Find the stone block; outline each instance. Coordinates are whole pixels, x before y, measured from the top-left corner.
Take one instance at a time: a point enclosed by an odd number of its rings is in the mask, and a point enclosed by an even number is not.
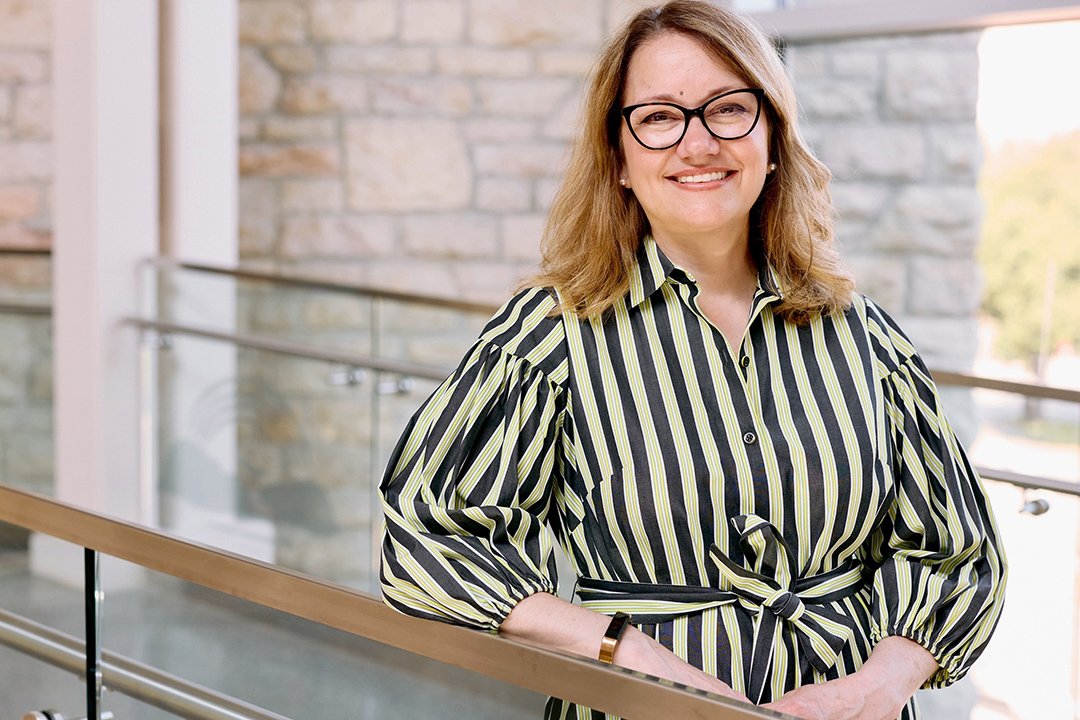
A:
[[[470,201],[472,182],[472,171],[463,141],[456,126],[449,120],[395,120],[372,118],[347,123],[345,128],[348,180],[348,205],[356,210],[400,211],[450,209],[466,207]]]
[[[552,177],[560,175],[566,158],[567,148],[563,143],[523,143],[510,145],[478,146],[474,149],[477,171],[483,175],[525,178]]]
[[[0,183],[8,183],[13,181],[34,180],[50,180],[52,176],[52,147],[50,142],[33,141],[27,140],[4,143],[0,143]]]
[[[502,228],[502,255],[504,259],[533,264],[538,264],[540,257],[540,243],[546,224],[546,216],[542,214],[530,214],[528,215],[508,216],[503,219]]]
[[[369,327],[370,311],[370,301],[354,296],[327,292],[323,292],[304,299],[301,315],[304,326],[315,329],[333,329],[346,328],[354,331]]]
[[[487,45],[538,47],[573,45],[596,46],[601,42],[603,35],[603,0],[551,0],[541,3],[534,0],[469,0],[470,38],[475,43]]]
[[[27,390],[29,399],[36,403],[51,403],[53,399],[53,363],[51,357],[38,358],[30,367]]]
[[[15,431],[8,436],[7,459],[7,468],[10,475],[22,478],[34,478],[51,477],[53,469],[53,440],[50,434],[21,432]]]
[[[916,256],[909,259],[911,291],[908,298],[907,308],[910,314],[922,316],[939,316],[972,317],[978,308],[981,291],[981,279],[977,263],[973,258],[955,259],[929,256]]]
[[[461,81],[437,79],[431,80],[380,79],[372,82],[371,87],[372,102],[376,112],[403,115],[412,117],[418,114],[425,114],[435,117],[442,118],[467,114],[472,109],[472,93],[468,83]]]
[[[479,107],[484,113],[517,117],[543,117],[553,114],[572,91],[576,84],[572,80],[560,78],[525,80],[490,80],[477,82],[477,92]]]
[[[406,261],[398,260],[382,260],[369,263],[368,272],[373,284],[379,287],[395,290],[454,298],[460,296],[451,269],[458,267],[460,263],[450,265],[445,262],[410,259]]]
[[[456,47],[441,49],[437,52],[437,66],[440,74],[486,77],[520,77],[530,74],[532,61],[529,51],[514,49],[501,49],[481,47]]]
[[[362,388],[354,387],[343,387],[333,396],[314,400],[308,405],[309,414],[307,425],[312,440],[317,443],[352,446],[367,444],[371,437],[371,410],[368,403],[352,396]],[[364,384],[374,382],[373,375],[369,374]],[[364,386],[363,391],[369,390]]]
[[[347,259],[335,259],[331,261],[300,259],[300,260],[284,260],[281,265],[282,270],[296,275],[322,281],[350,284],[361,284],[367,281],[366,264],[367,260],[359,260],[351,262]]]
[[[534,207],[539,210],[546,211],[550,210],[553,204],[558,191],[561,185],[561,180],[545,178],[542,178],[535,181],[534,200]]]
[[[836,125],[821,133],[820,140],[814,143],[817,148],[820,144],[820,157],[838,179],[867,180],[916,180],[923,177],[926,163],[926,142],[919,128],[891,125],[852,126]]]
[[[452,269],[462,298],[473,301],[500,304],[507,300],[521,280],[528,272],[518,264],[510,262],[500,263],[488,263],[463,263],[455,264]]]
[[[327,47],[325,51],[327,67],[332,71],[365,73],[375,75],[420,75],[430,73],[434,67],[433,49],[427,48],[399,47],[391,45],[379,46],[340,45]]]
[[[243,439],[238,447],[241,460],[237,465],[243,487],[260,488],[279,483],[283,481],[283,462],[281,450],[277,445],[267,442],[261,442],[254,439]],[[238,427],[238,434],[243,434],[244,430]]]
[[[466,140],[471,143],[493,143],[527,141],[533,139],[536,134],[536,121],[520,119],[501,119],[480,117],[463,122],[463,134]]]
[[[934,369],[957,370],[969,370],[977,347],[977,323],[972,318],[944,317],[925,317],[903,315],[894,317],[929,367]]]
[[[582,124],[581,119],[582,110],[580,95],[576,92],[560,103],[555,113],[543,125],[541,134],[544,138],[568,142],[578,137],[581,133]]]
[[[880,183],[839,182],[833,182],[830,187],[833,203],[843,221],[873,221],[877,219],[886,206],[893,192],[892,186]]]
[[[51,247],[51,232],[38,228],[32,227],[24,223],[9,221],[0,224],[0,246],[30,249],[47,249]]]
[[[45,53],[30,51],[4,50],[0,50],[0,83],[41,83],[48,77],[48,65]]]
[[[329,43],[368,43],[389,40],[395,36],[397,29],[397,14],[395,0],[316,0],[309,5],[311,38],[318,42]]]
[[[276,226],[277,195],[275,183],[264,179],[248,178],[240,178],[238,186],[238,230],[239,252],[241,256],[269,256],[273,251],[276,238]]]
[[[51,264],[43,258],[24,258],[16,256],[2,256],[0,260],[0,287],[24,289],[46,289],[51,287]]]
[[[240,47],[238,55],[238,89],[239,111],[243,114],[265,113],[274,107],[281,92],[281,78],[271,65],[265,60],[257,48],[251,47]]]
[[[642,9],[656,5],[655,0],[607,0],[607,25],[604,32],[609,34],[622,27],[632,16]]]
[[[973,183],[977,180],[983,159],[983,150],[976,126],[972,123],[962,123],[955,125],[929,127],[929,159],[928,174],[931,179],[941,181],[968,181]]]
[[[785,64],[791,78],[801,89],[804,83],[817,80],[827,75],[827,54],[819,45],[805,46],[794,45],[787,48],[785,59]]]
[[[432,215],[412,215],[405,218],[403,224],[403,242],[406,253],[418,257],[449,260],[465,258],[494,257],[497,250],[497,223],[493,217],[471,214],[436,214]]]
[[[528,181],[503,178],[482,178],[477,182],[476,193],[476,205],[479,209],[499,212],[529,210],[531,206],[531,189]]]
[[[401,3],[402,19],[402,40],[407,43],[458,43],[464,38],[465,26],[465,9],[463,0],[405,0]]]
[[[281,191],[281,208],[288,212],[296,212],[339,211],[343,209],[344,203],[344,195],[342,183],[338,180],[287,180],[282,182]]]
[[[366,82],[361,78],[319,75],[321,76],[292,77],[286,82],[281,102],[283,109],[290,114],[313,114],[363,111],[368,108]]]
[[[844,261],[855,278],[857,291],[869,297],[891,314],[899,313],[904,310],[904,301],[907,284],[907,275],[905,261],[901,255],[845,254]]]
[[[913,50],[892,52],[886,57],[884,92],[885,107],[889,117],[916,120],[959,119],[974,119],[978,89],[978,56],[975,49],[960,52]]]
[[[877,89],[874,83],[858,80],[843,80],[831,78],[824,78],[811,81],[800,82],[798,86],[798,99],[807,119],[811,121],[862,120],[871,119],[876,115]]]
[[[37,214],[40,206],[41,193],[38,188],[30,186],[11,186],[7,187],[0,187],[0,220],[16,220],[28,218]]]
[[[339,154],[337,145],[312,143],[308,144],[299,143],[288,145],[253,144],[241,147],[239,153],[239,171],[241,175],[285,176],[290,175],[304,176],[333,174],[337,172],[339,167]]]
[[[306,45],[278,45],[265,48],[265,55],[275,67],[284,72],[303,73],[309,73],[315,71],[318,67],[319,59],[315,49]]]
[[[261,130],[261,124],[258,120],[251,118],[240,118],[238,122],[238,127],[237,132],[239,141],[244,142],[253,141],[259,139]]]
[[[882,60],[880,55],[875,53],[855,50],[851,51],[837,51],[830,54],[829,65],[833,75],[839,78],[866,80],[876,82],[880,79]]]
[[[392,251],[395,245],[396,229],[392,218],[381,216],[328,215],[324,216],[287,218],[283,223],[280,253],[286,257],[322,256],[361,257],[383,256]]]
[[[15,48],[33,48],[47,50],[52,46],[52,3],[45,0],[0,0],[0,46],[8,50]]]
[[[889,252],[914,252],[961,258],[970,258],[978,241],[981,215],[981,202],[976,188],[968,186],[943,186],[916,185],[903,188],[893,208],[887,212],[871,232],[871,244],[877,249]]]
[[[576,78],[583,78],[588,74],[595,59],[595,53],[588,51],[554,49],[538,52],[536,62],[538,71],[541,75],[568,76]]]
[[[372,501],[374,494],[370,482],[364,482],[365,478],[360,474],[363,469],[357,468],[358,472],[353,484],[345,487],[333,488],[327,491],[335,521],[339,526],[348,528],[363,527],[368,527],[372,517]]]
[[[463,341],[451,338],[433,337],[415,337],[406,339],[405,346],[405,358],[413,362],[447,369],[448,375],[452,368],[456,367],[472,345],[472,340]]]
[[[238,6],[238,20],[239,40],[241,44],[297,43],[305,40],[304,11],[301,3],[285,0],[240,0]]]
[[[278,140],[325,139],[332,138],[337,135],[337,122],[331,118],[303,118],[281,117],[269,117],[263,123],[262,136],[267,139]]]

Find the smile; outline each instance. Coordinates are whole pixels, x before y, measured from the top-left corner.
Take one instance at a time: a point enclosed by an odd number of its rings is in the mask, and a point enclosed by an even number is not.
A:
[[[729,175],[731,171],[721,171],[698,175],[682,176],[674,178],[679,184],[696,183],[704,183],[723,179]]]

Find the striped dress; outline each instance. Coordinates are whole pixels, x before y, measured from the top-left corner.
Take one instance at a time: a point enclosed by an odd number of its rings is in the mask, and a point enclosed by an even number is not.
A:
[[[404,613],[495,631],[517,602],[535,592],[557,592],[552,542],[563,545],[578,575],[576,590],[583,606],[605,613],[629,612],[633,623],[681,657],[761,703],[801,685],[837,678],[857,670],[880,638],[893,634],[910,638],[930,651],[941,666],[926,687],[943,687],[963,676],[989,640],[1001,609],[1007,565],[985,492],[944,417],[932,379],[909,341],[886,314],[865,298],[855,296],[851,309],[797,327],[773,312],[783,298],[774,273],[763,267],[743,343],[734,351],[696,306],[697,285],[646,237],[626,297],[600,320],[551,313],[557,304],[549,289],[524,290],[502,307],[457,369],[416,413],[397,446],[382,484],[385,515],[382,578],[385,601]],[[546,718],[605,718],[604,714],[553,698],[547,704]],[[918,718],[913,699],[900,717]]]

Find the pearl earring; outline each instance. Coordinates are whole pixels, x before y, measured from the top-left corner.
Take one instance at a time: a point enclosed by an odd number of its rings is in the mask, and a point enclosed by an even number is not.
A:
[[[777,168],[777,164],[775,163],[769,163],[768,168],[768,172],[774,172]]]
[[[627,182],[625,178],[620,178],[619,180],[619,184],[624,187],[626,187]]]

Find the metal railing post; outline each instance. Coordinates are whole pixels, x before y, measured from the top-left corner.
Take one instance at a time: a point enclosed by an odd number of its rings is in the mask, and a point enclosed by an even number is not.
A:
[[[102,688],[100,627],[102,596],[100,584],[100,572],[99,553],[89,548],[84,548],[84,592],[86,636],[86,674],[87,716],[88,720],[101,720],[101,700]]]

